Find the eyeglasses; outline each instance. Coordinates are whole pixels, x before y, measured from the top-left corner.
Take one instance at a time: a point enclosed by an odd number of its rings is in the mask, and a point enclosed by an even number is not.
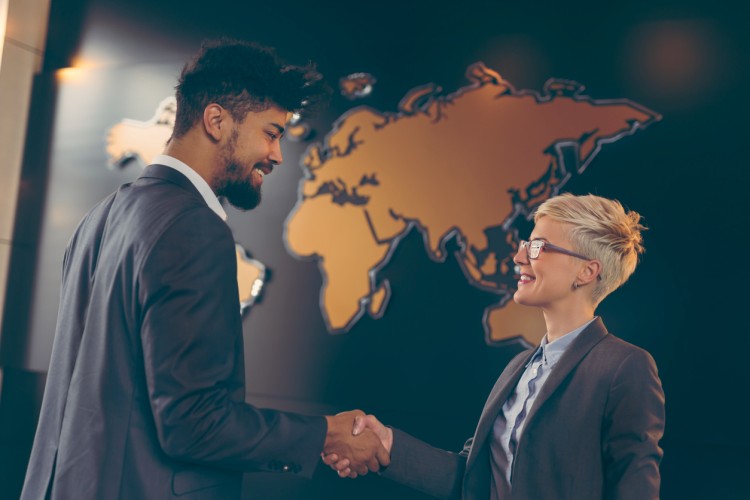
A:
[[[548,251],[553,251],[574,257],[585,260],[593,260],[582,255],[563,248],[552,244],[544,240],[538,239],[534,239],[530,241],[521,240],[519,244],[519,250],[525,249],[529,259],[537,259],[543,250]]]

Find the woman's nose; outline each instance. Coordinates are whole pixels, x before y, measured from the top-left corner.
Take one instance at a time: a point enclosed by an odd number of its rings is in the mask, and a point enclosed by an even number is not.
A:
[[[512,259],[515,264],[528,264],[528,256],[527,252],[525,248],[522,244],[519,244],[518,248],[515,254]]]

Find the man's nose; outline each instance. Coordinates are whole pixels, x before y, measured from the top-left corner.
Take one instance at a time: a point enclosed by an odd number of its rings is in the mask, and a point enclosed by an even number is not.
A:
[[[272,164],[277,165],[282,163],[283,159],[280,145],[279,141],[274,141],[271,151],[269,154],[268,159]]]

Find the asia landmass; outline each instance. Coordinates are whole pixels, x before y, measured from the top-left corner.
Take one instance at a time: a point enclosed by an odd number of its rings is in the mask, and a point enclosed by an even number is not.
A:
[[[518,244],[514,223],[519,216],[526,217],[544,200],[558,193],[570,178],[583,172],[603,147],[660,119],[658,115],[628,100],[595,100],[582,94],[583,86],[574,82],[550,79],[542,92],[518,91],[496,72],[477,62],[466,70],[470,84],[446,96],[433,84],[412,89],[402,100],[396,113],[386,113],[362,105],[339,117],[324,142],[310,148],[302,161],[306,176],[301,182],[298,201],[285,224],[285,239],[288,249],[299,258],[316,260],[324,278],[319,301],[329,332],[347,332],[365,312],[377,318],[385,312],[391,292],[387,280],[378,280],[377,273],[388,260],[402,237],[414,227],[423,235],[427,255],[438,262],[446,259],[446,242],[455,237],[460,244],[457,257],[470,284],[498,295],[497,303],[485,310],[483,321],[487,340],[499,341],[523,335],[534,344],[545,333],[541,315],[510,300],[515,289],[512,256]]]

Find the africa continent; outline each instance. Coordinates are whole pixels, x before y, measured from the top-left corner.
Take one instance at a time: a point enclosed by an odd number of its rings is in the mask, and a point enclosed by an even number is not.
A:
[[[427,255],[438,262],[446,260],[445,242],[455,237],[460,244],[457,256],[467,280],[474,286],[498,295],[498,301],[484,312],[485,339],[495,342],[520,336],[535,344],[545,332],[541,317],[531,309],[515,305],[512,300],[515,284],[512,256],[517,247],[518,236],[513,223],[520,217],[528,218],[537,205],[559,192],[570,178],[582,174],[602,147],[660,120],[660,116],[628,100],[594,100],[582,94],[583,86],[571,81],[549,80],[542,92],[518,91],[497,73],[477,62],[465,71],[470,84],[444,96],[433,84],[412,89],[401,101],[396,113],[385,113],[366,107],[356,107],[338,118],[324,142],[311,147],[302,161],[306,174],[299,191],[299,200],[286,222],[285,236],[288,249],[299,258],[316,260],[323,276],[320,304],[329,332],[347,332],[364,313],[379,318],[386,310],[391,290],[387,280],[378,281],[377,272],[388,260],[402,237],[415,227],[423,236]]]

